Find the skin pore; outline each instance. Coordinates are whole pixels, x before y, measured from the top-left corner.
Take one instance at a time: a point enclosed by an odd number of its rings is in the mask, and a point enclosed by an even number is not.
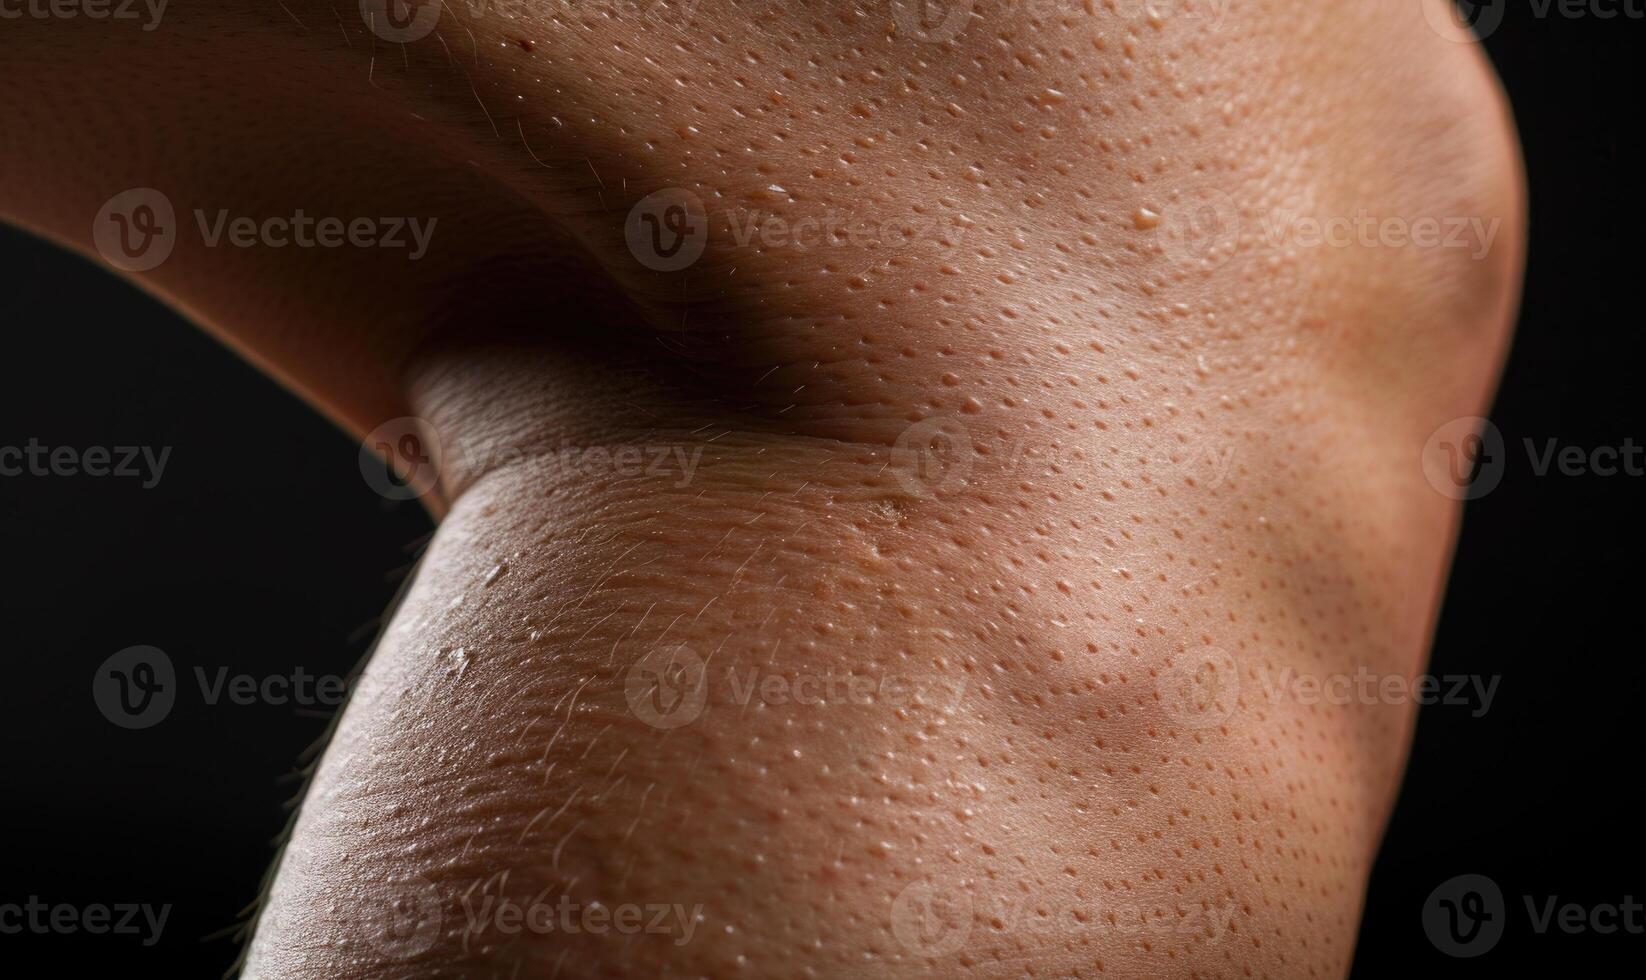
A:
[[[1415,706],[1411,697],[1310,697],[1314,685],[1421,673],[1459,508],[1426,480],[1421,453],[1437,428],[1486,410],[1518,296],[1524,202],[1508,111],[1478,49],[1439,31],[1440,0],[1325,5],[1294,0],[983,0],[922,21],[897,1],[448,4],[427,27],[317,0],[237,1],[168,10],[155,31],[113,21],[23,19],[1,22],[0,215],[102,260],[92,229],[106,201],[133,187],[161,191],[177,215],[171,256],[133,278],[296,388],[358,437],[408,416],[441,452],[430,505],[443,521],[329,745],[266,895],[244,967],[247,977],[707,977],[1336,976],[1348,969],[1369,868],[1400,778]],[[207,232],[223,210],[233,217],[420,218],[427,249],[236,244]],[[677,269],[659,244],[687,217],[705,246]]]

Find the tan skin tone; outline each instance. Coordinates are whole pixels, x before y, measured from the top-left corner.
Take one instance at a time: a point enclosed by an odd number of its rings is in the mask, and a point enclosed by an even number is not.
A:
[[[133,186],[163,190],[181,225],[172,257],[133,278],[269,369],[359,436],[398,416],[420,416],[454,453],[426,499],[443,524],[324,758],[257,924],[249,977],[713,977],[1334,976],[1348,969],[1369,867],[1400,778],[1414,711],[1411,699],[1309,700],[1275,678],[1420,673],[1459,515],[1419,464],[1431,432],[1488,405],[1518,293],[1524,201],[1508,110],[1477,47],[1443,38],[1420,3],[984,3],[945,41],[920,39],[891,4],[698,3],[689,21],[589,2],[446,8],[432,34],[400,46],[375,37],[352,4],[235,2],[171,7],[156,31],[117,21],[19,19],[0,23],[0,215],[96,257],[91,226],[106,200]],[[206,247],[192,214],[438,217],[426,256],[385,248]],[[691,191],[707,213],[707,250],[684,271],[655,272],[628,247],[623,222],[642,198],[669,187]],[[1321,243],[1291,219],[1477,219],[1463,248],[1378,237]],[[648,670],[704,663],[702,705],[676,726]],[[1223,252],[1169,236],[1209,201],[1246,233]],[[858,236],[739,235],[752,215],[825,229],[830,218],[870,222]],[[627,446],[696,463],[636,469],[584,452]],[[504,902],[550,915],[500,917]]]

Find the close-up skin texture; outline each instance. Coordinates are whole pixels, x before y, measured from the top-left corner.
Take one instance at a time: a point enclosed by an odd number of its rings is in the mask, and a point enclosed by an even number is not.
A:
[[[232,0],[169,6],[155,30],[116,20],[17,18],[0,22],[0,217],[118,267],[98,229],[119,194],[147,187],[175,211],[170,257],[130,276],[293,387],[371,448],[420,447],[424,500],[442,521],[327,745],[255,917],[241,970],[253,978],[600,977],[1332,977],[1348,971],[1368,875],[1405,763],[1414,699],[1333,694],[1396,687],[1423,671],[1461,504],[1426,462],[1425,445],[1485,412],[1508,344],[1523,257],[1525,199],[1509,110],[1477,45],[1460,43],[1444,0],[978,0],[974,3],[535,0],[486,4]],[[429,233],[419,247],[234,245],[211,228],[235,217],[396,217]]]

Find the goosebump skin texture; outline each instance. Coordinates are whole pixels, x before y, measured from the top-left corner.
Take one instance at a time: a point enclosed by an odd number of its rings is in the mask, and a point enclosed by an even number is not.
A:
[[[0,144],[0,160],[38,194],[0,194],[0,213],[95,256],[93,216],[128,187],[159,189],[180,216],[175,250],[137,278],[360,434],[406,418],[443,450],[426,502],[443,518],[324,755],[262,903],[243,972],[250,977],[1328,977],[1348,971],[1370,867],[1404,766],[1416,704],[1391,685],[1332,686],[1338,678],[1409,679],[1423,670],[1461,506],[1423,465],[1434,435],[1488,406],[1517,300],[1524,222],[1518,151],[1503,98],[1479,49],[1445,30],[1441,0],[1318,5],[1294,0],[1048,0],[958,3],[548,2],[385,9],[292,0],[175,10],[139,43],[74,23],[8,25],[0,72],[54,96],[0,101],[24,129],[69,134]],[[386,248],[212,247],[193,214],[437,217],[421,257]],[[124,152],[90,168],[92,128]],[[152,58],[170,67],[117,87],[118,74]]]

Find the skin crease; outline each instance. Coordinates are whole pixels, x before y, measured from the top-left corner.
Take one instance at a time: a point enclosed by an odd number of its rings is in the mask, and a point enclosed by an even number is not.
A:
[[[165,265],[133,277],[296,387],[355,433],[416,414],[447,450],[430,506],[445,519],[324,756],[258,922],[244,974],[253,977],[704,977],[1337,976],[1348,970],[1367,876],[1403,767],[1415,705],[1401,697],[1340,704],[1301,695],[1283,679],[1421,672],[1459,513],[1418,464],[1431,432],[1487,408],[1517,299],[1524,224],[1518,153],[1504,102],[1477,47],[1444,39],[1418,2],[981,2],[947,41],[920,40],[892,4],[703,2],[652,11],[588,2],[446,7],[433,33],[401,46],[376,38],[349,4],[241,2],[169,10],[155,32],[113,22],[16,20],[1,24],[0,215],[92,255],[91,222],[106,199],[131,186],[164,189],[179,213],[438,216],[427,257],[376,249],[207,248],[188,226]],[[1272,233],[1279,216],[1356,216],[1497,221],[1492,247],[1326,246]],[[646,195],[674,187],[695,195],[708,219],[705,253],[683,272],[655,272],[627,246],[623,222]],[[882,228],[844,241],[739,235],[754,214]],[[659,719],[653,668],[705,665],[702,707]],[[1217,250],[1169,237],[1208,202],[1243,233]],[[636,447],[639,467],[585,450]]]

